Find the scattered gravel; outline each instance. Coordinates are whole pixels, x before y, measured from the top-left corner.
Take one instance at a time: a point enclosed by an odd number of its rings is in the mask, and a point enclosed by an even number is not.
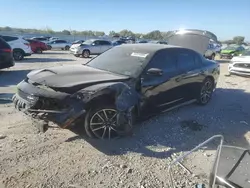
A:
[[[68,130],[64,130],[54,127],[43,133],[39,132],[30,119],[15,110],[10,100],[15,90],[17,83],[21,81],[30,70],[58,65],[83,64],[89,60],[75,57],[67,52],[53,51],[38,55],[35,54],[18,63],[12,68],[0,72],[0,118],[0,187],[12,188],[16,187],[37,188],[53,187],[68,188],[90,187],[99,188],[107,187],[144,188],[168,187],[169,178],[167,168],[172,159],[190,150],[201,142],[216,134],[223,134],[226,143],[249,148],[250,136],[249,128],[250,122],[250,85],[249,78],[234,76],[227,76],[227,62],[221,62],[221,74],[217,89],[211,102],[206,106],[201,107],[194,104],[162,114],[136,126],[134,133],[131,137],[124,138],[112,141],[103,141],[88,139],[83,135],[78,135]],[[207,179],[217,144],[213,143],[191,155],[182,163],[192,171],[191,175],[178,166],[173,167],[174,177],[178,187],[191,187],[196,183],[208,183]]]

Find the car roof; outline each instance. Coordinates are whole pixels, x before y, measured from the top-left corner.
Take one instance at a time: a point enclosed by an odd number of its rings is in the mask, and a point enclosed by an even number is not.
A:
[[[171,45],[160,44],[148,43],[137,43],[135,44],[127,44],[119,46],[119,47],[125,49],[123,50],[134,48],[137,50],[142,51],[148,52],[149,53],[153,53],[160,50],[164,49],[175,48],[182,48],[183,50],[183,47]]]

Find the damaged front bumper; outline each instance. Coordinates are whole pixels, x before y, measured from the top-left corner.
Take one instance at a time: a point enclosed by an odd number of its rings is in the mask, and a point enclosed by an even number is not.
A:
[[[79,117],[85,114],[86,110],[84,109],[85,105],[84,103],[76,98],[72,97],[68,94],[60,92],[55,91],[50,88],[46,88],[44,85],[42,89],[41,86],[35,86],[24,79],[17,87],[17,91],[15,95],[14,95],[12,99],[16,109],[22,111],[26,114],[31,116],[32,118],[39,119],[56,123],[60,128],[66,128],[70,125]]]

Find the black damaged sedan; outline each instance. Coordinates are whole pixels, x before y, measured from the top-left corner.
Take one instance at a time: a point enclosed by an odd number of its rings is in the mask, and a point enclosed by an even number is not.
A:
[[[169,43],[174,45],[150,44],[128,44],[117,46],[92,59],[85,65],[78,65],[62,66],[39,70],[35,70],[29,73],[25,79],[19,83],[17,93],[12,97],[16,108],[31,116],[35,119],[39,119],[45,122],[51,121],[63,128],[68,128],[77,123],[84,127],[87,135],[93,137],[105,139],[109,139],[118,136],[125,135],[132,131],[133,125],[135,121],[145,117],[178,107],[191,102],[196,102],[201,105],[207,104],[210,100],[215,89],[220,72],[219,64],[214,61],[207,60],[203,56],[211,37],[205,31],[191,30],[173,32],[172,36],[168,40]]]

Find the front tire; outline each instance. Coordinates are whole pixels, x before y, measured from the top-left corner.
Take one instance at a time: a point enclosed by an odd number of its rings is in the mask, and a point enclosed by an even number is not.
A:
[[[36,51],[36,53],[41,54],[43,52],[41,48],[37,48]]]
[[[206,78],[203,82],[199,90],[198,94],[197,101],[199,105],[205,105],[211,100],[214,90],[214,81],[210,78]]]
[[[86,115],[84,124],[86,133],[89,137],[93,138],[104,139],[113,139],[123,135],[125,135],[131,132],[132,130],[132,123],[131,123],[124,125],[118,125],[117,122],[117,112],[116,108],[114,104],[105,104],[97,106],[96,106],[89,110]]]
[[[88,50],[83,50],[82,55],[84,58],[89,58],[90,54],[90,51]]]
[[[20,50],[14,50],[13,53],[13,57],[15,61],[19,61],[23,59],[24,57],[24,52]]]
[[[47,46],[48,50],[51,50],[52,48],[53,47],[49,45]]]

